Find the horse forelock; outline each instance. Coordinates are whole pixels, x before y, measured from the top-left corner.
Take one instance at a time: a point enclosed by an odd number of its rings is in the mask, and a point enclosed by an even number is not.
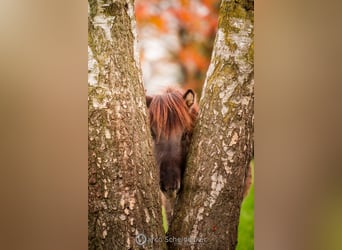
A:
[[[168,89],[164,94],[154,96],[149,107],[150,117],[150,125],[154,128],[154,132],[157,140],[158,140],[162,137],[168,139],[173,135],[183,131],[190,131],[192,130],[195,117],[186,105],[181,92],[177,90],[172,89]]]

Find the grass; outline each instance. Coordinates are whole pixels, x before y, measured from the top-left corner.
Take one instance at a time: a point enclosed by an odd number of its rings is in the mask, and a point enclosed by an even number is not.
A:
[[[168,230],[168,225],[167,221],[166,212],[165,208],[162,206],[162,217],[164,232],[166,233]]]
[[[244,200],[241,207],[240,217],[240,221],[238,229],[238,244],[236,250],[253,250],[254,248],[254,160],[251,164],[252,170],[253,181],[248,195]]]

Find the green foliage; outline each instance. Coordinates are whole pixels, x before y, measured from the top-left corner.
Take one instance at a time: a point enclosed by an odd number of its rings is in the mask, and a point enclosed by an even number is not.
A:
[[[168,226],[167,222],[166,211],[164,207],[162,205],[162,216],[163,224],[164,232],[166,233],[168,230]]]
[[[244,200],[241,207],[240,220],[238,231],[238,244],[236,250],[253,250],[254,248],[254,172],[254,162],[251,163],[252,170],[253,182],[252,184],[248,195]]]

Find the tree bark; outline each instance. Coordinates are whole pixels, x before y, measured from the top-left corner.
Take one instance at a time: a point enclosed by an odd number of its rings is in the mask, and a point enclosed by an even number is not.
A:
[[[253,1],[242,0],[222,1],[220,8],[219,25],[211,60],[202,94],[198,119],[195,127],[182,189],[174,211],[174,218],[169,229],[168,244],[170,249],[198,249],[235,249],[237,242],[237,234],[240,211],[249,164],[253,156],[254,84],[254,70],[253,55],[254,5]]]
[[[165,249],[165,238],[162,226],[162,219],[159,192],[159,176],[152,153],[152,142],[147,121],[147,112],[144,88],[142,82],[141,71],[138,58],[133,1],[126,0],[112,1],[88,0],[88,84],[89,88],[88,103],[89,114],[88,123],[89,128],[88,145],[88,249]],[[145,234],[146,242],[142,235],[137,243],[136,238],[140,234]]]

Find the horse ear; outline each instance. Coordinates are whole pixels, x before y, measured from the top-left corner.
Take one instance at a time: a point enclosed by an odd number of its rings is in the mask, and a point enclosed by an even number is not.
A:
[[[146,103],[147,107],[149,107],[152,100],[152,97],[150,96],[146,96]]]
[[[192,89],[188,89],[183,96],[184,101],[185,99],[186,104],[189,108],[194,104],[195,100],[195,95]]]

